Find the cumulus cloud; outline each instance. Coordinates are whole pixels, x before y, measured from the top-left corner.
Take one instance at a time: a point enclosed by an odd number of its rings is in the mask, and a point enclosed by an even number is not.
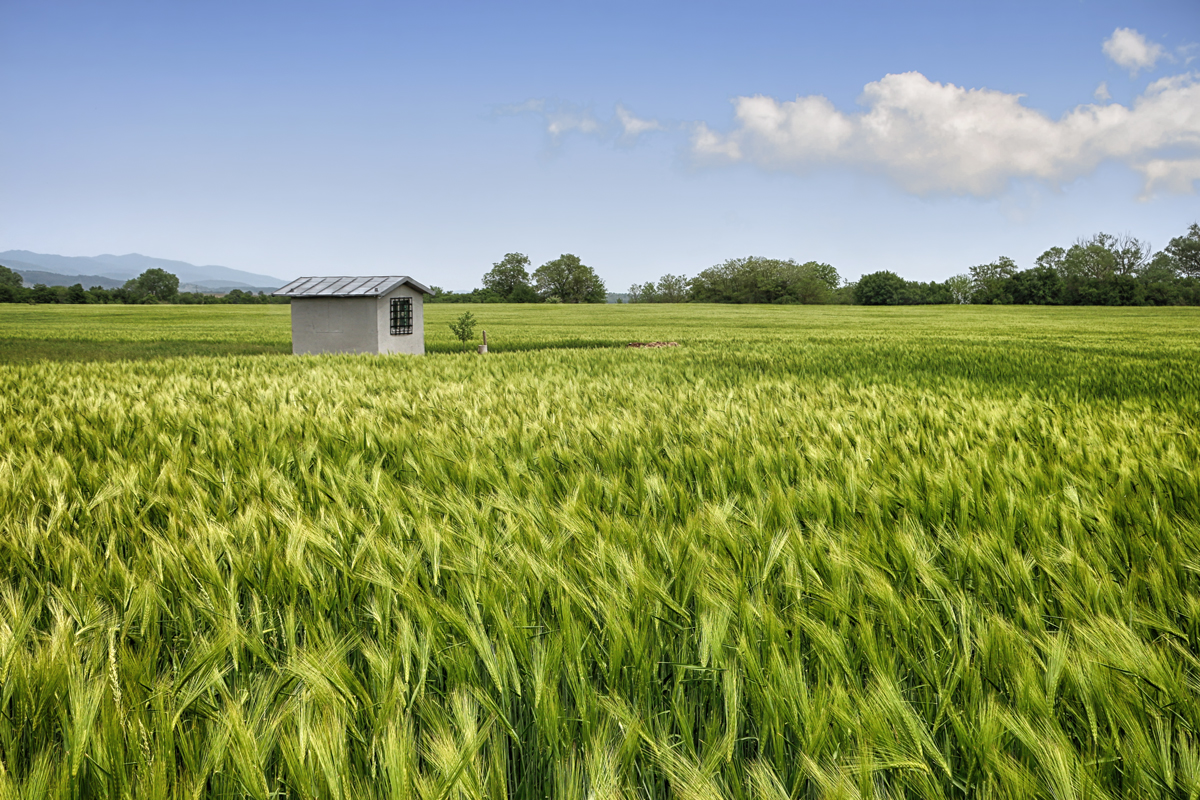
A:
[[[889,75],[866,86],[860,99],[865,111],[845,114],[823,96],[804,96],[788,102],[761,95],[734,99],[736,127],[722,134],[699,122],[692,130],[692,155],[706,163],[750,162],[768,170],[804,171],[823,165],[850,165],[886,175],[908,191],[919,194],[944,193],[987,196],[1002,192],[1012,179],[1035,179],[1057,184],[1088,174],[1103,162],[1113,160],[1126,163],[1143,173],[1147,195],[1157,190],[1191,191],[1200,149],[1200,84],[1193,73],[1156,81],[1128,107],[1116,103],[1080,105],[1057,120],[1021,105],[1021,95],[934,82],[917,72]]]
[[[1134,76],[1142,69],[1153,69],[1156,63],[1164,54],[1164,50],[1160,44],[1148,42],[1144,36],[1134,29],[1128,28],[1117,28],[1108,40],[1103,42],[1103,52],[1118,65],[1131,71]]]
[[[576,133],[591,135],[604,140],[616,139],[625,144],[632,144],[644,133],[665,129],[657,120],[640,118],[618,103],[613,117],[602,121],[588,108],[562,102],[533,99],[519,104],[497,107],[496,112],[501,115],[534,114],[542,117],[547,134],[554,143],[558,143],[565,134]]]
[[[1107,87],[1107,82],[1101,82],[1095,91],[1094,96],[1097,101],[1104,102],[1111,99],[1111,95]]]

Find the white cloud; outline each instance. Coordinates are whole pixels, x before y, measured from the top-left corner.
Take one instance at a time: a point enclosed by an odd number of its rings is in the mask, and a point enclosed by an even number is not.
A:
[[[551,138],[556,140],[566,133],[576,131],[587,134],[599,131],[601,126],[590,110],[562,106],[558,106],[551,110],[539,110],[546,122],[546,129]]]
[[[1097,101],[1104,102],[1111,99],[1111,95],[1107,87],[1107,82],[1101,82],[1094,93],[1094,97]]]
[[[1118,65],[1129,69],[1134,76],[1142,69],[1153,69],[1156,63],[1164,54],[1164,50],[1160,44],[1148,42],[1144,36],[1134,29],[1128,28],[1117,28],[1109,39],[1103,42],[1103,52]]]
[[[1149,199],[1157,189],[1180,194],[1192,193],[1195,180],[1200,180],[1200,158],[1167,160],[1163,159],[1153,159],[1137,167],[1145,179],[1145,189],[1141,199]]]
[[[764,95],[734,99],[736,127],[725,135],[700,122],[692,128],[692,152],[699,161],[711,163],[751,162],[767,170],[805,171],[820,165],[846,165],[884,174],[908,191],[919,194],[945,193],[987,196],[1002,192],[1012,179],[1035,179],[1057,184],[1088,174],[1104,161],[1122,161],[1144,173],[1146,190],[1191,191],[1193,160],[1200,155],[1200,84],[1193,73],[1155,81],[1129,108],[1117,103],[1080,105],[1057,120],[1021,105],[1021,95],[933,82],[920,73],[891,74],[866,86],[860,100],[866,111],[843,114],[824,96],[807,96],[784,102]]]
[[[621,105],[616,105],[616,115],[623,129],[623,137],[629,140],[635,139],[643,133],[652,131],[663,130],[662,126],[657,120],[647,120],[639,119]]]
[[[726,160],[735,162],[742,160],[742,153],[736,137],[732,136],[724,137],[708,128],[704,123],[698,123],[693,127],[692,144],[693,153],[702,159],[709,160]]]

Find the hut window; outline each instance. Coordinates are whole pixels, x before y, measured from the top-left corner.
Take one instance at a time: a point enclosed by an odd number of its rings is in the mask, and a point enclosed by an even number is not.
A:
[[[398,297],[390,300],[390,331],[392,335],[413,334],[412,297]]]

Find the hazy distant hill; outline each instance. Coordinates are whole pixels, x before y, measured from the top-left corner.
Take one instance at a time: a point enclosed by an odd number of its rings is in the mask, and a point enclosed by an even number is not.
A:
[[[42,284],[49,286],[69,286],[80,283],[87,290],[97,285],[107,290],[123,286],[126,281],[98,275],[65,275],[39,270],[21,262],[9,259],[4,265],[12,269],[21,276],[26,287]],[[234,289],[256,293],[260,291],[268,294],[278,286],[256,286],[239,282],[227,281],[203,281],[201,282],[181,282],[179,288],[180,292],[194,292],[216,294],[224,294]]]
[[[197,266],[186,262],[148,257],[139,254],[115,255],[108,254],[92,257],[71,257],[18,250],[0,251],[0,263],[22,274],[30,284],[40,282],[51,285],[49,281],[28,279],[26,270],[52,274],[62,279],[70,279],[68,285],[78,282],[87,287],[104,283],[87,283],[99,277],[122,283],[151,268],[161,268],[179,277],[181,284],[194,284],[214,291],[229,288],[256,289],[273,289],[281,287],[287,281],[268,275],[258,274],[216,265]]]
[[[0,263],[21,275],[25,285],[30,287],[36,284],[43,284],[49,286],[68,286],[78,283],[82,285],[85,289],[97,286],[107,289],[119,288],[126,281],[104,276],[96,275],[63,275],[45,271],[21,262],[10,260],[0,260]]]

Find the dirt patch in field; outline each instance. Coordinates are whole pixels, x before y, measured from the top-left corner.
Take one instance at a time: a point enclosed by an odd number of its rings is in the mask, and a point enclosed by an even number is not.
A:
[[[626,346],[632,348],[648,348],[671,347],[675,347],[679,346],[677,342],[631,342]]]

